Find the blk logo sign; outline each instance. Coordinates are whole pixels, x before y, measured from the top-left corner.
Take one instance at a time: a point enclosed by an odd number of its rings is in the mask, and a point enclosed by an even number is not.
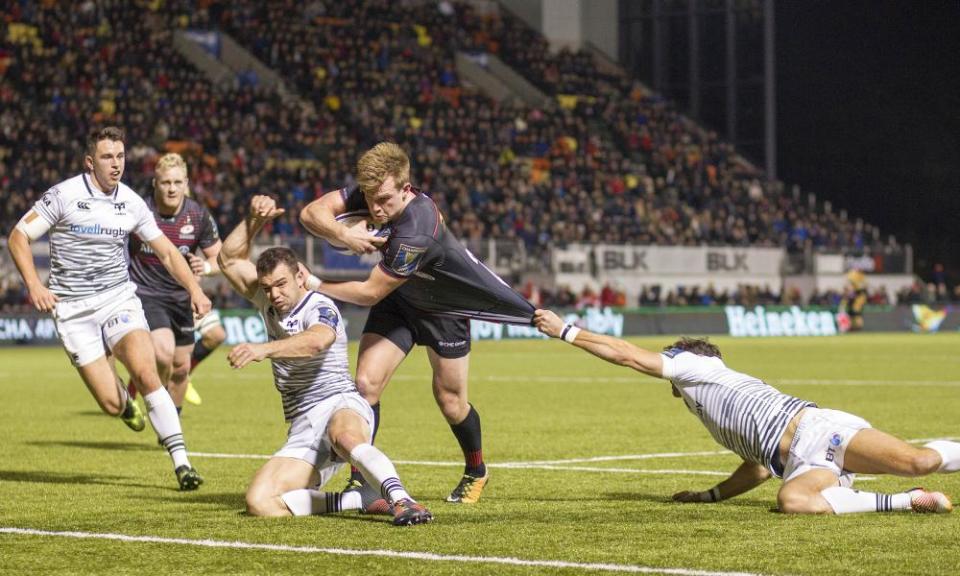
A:
[[[604,251],[603,256],[602,265],[604,270],[641,270],[645,271],[649,270],[646,261],[646,251],[640,250],[632,251]]]
[[[716,252],[707,252],[707,269],[712,272],[716,271],[735,272],[741,271],[744,272],[749,272],[746,253],[737,253],[731,254]]]

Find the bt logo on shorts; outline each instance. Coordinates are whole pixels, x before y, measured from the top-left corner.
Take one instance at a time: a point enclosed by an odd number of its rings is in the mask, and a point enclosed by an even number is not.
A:
[[[125,324],[130,322],[131,318],[128,313],[124,312],[108,320],[106,324],[106,328],[111,328],[121,323]]]
[[[830,445],[827,449],[825,456],[825,459],[829,462],[834,462],[836,454],[836,449],[843,443],[843,438],[839,433],[835,433],[831,435],[829,441]]]

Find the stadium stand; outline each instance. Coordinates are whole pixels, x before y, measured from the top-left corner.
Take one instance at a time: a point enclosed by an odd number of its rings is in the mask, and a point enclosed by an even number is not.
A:
[[[881,250],[897,243],[873,226],[777,182],[770,182],[730,145],[683,116],[673,106],[620,72],[597,64],[588,52],[550,51],[546,40],[506,11],[480,12],[467,3],[335,2],[174,0],[169,2],[84,2],[72,11],[44,2],[15,3],[0,26],[0,186],[16,192],[0,211],[0,235],[5,235],[21,214],[48,186],[79,168],[81,136],[92,122],[114,122],[127,128],[129,144],[126,180],[142,193],[148,192],[153,162],[162,151],[180,150],[190,158],[192,186],[211,208],[223,228],[232,225],[252,193],[273,193],[289,210],[271,232],[289,237],[303,235],[295,217],[303,205],[324,192],[348,183],[357,151],[383,138],[396,141],[411,150],[416,180],[435,196],[455,233],[466,239],[495,238],[523,242],[531,264],[542,263],[551,246],[576,242],[687,245],[781,246],[793,250]],[[185,29],[223,30],[288,81],[307,105],[299,106],[241,74],[231,85],[214,85],[172,48],[172,32]],[[458,53],[497,55],[550,96],[540,107],[489,98],[461,78],[454,64]],[[702,288],[658,294],[663,303],[720,303],[739,297]],[[741,291],[763,301],[770,291],[759,287]]]
[[[882,247],[877,228],[802,199],[798,189],[786,194],[779,183],[765,184],[761,173],[736,154],[732,147],[679,114],[674,108],[621,73],[609,74],[587,52],[551,54],[544,38],[505,12],[478,14],[470,4],[446,4],[447,12],[430,3],[343,2],[327,7],[323,4],[233,2],[216,13],[216,21],[273,66],[292,76],[299,89],[319,105],[347,106],[342,117],[352,124],[361,147],[386,136],[415,149],[420,182],[446,201],[453,223],[467,222],[467,234],[522,238],[528,248],[575,241],[684,245],[767,245],[829,249]],[[541,109],[497,103],[464,86],[452,64],[457,52],[494,52],[555,98]],[[377,110],[393,110],[390,124]],[[555,226],[560,222],[584,221],[581,226]]]

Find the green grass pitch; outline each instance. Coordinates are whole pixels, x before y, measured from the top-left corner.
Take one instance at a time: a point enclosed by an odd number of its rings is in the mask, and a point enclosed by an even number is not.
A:
[[[138,435],[100,412],[60,349],[0,348],[0,574],[413,574],[673,573],[682,574],[954,574],[960,573],[960,515],[871,514],[790,518],[774,511],[777,480],[736,499],[717,504],[673,504],[668,497],[677,490],[709,488],[738,464],[732,454],[683,455],[721,450],[665,383],[607,364],[559,341],[476,343],[471,360],[470,396],[482,416],[485,457],[492,467],[492,480],[478,506],[457,506],[442,501],[459,479],[461,457],[454,438],[433,402],[426,354],[417,349],[402,366],[383,398],[383,423],[377,444],[394,460],[408,489],[435,512],[434,524],[394,529],[385,518],[352,514],[292,519],[257,519],[242,515],[244,489],[262,460],[252,457],[224,458],[216,455],[269,455],[286,438],[280,403],[266,362],[238,372],[230,370],[221,349],[193,375],[204,405],[185,408],[183,425],[193,461],[208,482],[196,493],[178,493],[168,458],[149,429]],[[717,340],[730,367],[759,376],[786,392],[862,416],[879,428],[908,439],[960,436],[960,334],[933,335],[863,335],[816,339]],[[960,474],[914,480],[882,476],[857,482],[863,490],[894,492],[920,484],[960,498]],[[144,540],[64,537],[53,532],[148,537]],[[658,349],[671,339],[636,339],[637,344]],[[340,489],[346,476],[342,471],[330,487]],[[10,533],[9,528],[39,530],[39,534]],[[349,551],[378,551],[370,556]]]

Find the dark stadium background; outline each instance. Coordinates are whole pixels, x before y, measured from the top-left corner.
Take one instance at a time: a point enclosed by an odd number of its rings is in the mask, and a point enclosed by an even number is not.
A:
[[[776,3],[778,130],[778,176],[834,203],[915,247],[915,272],[929,281],[933,264],[939,261],[948,267],[954,285],[960,277],[960,3],[956,0],[930,0],[906,2],[803,0]]]

